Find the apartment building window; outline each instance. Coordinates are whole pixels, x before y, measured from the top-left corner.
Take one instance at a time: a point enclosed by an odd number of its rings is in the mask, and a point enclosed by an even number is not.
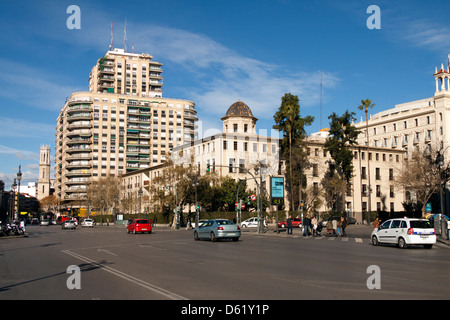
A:
[[[238,132],[238,124],[233,124],[233,132]]]
[[[391,169],[389,169],[389,180],[392,181],[394,180],[394,171],[391,167]]]
[[[236,141],[234,141],[234,151],[237,151],[238,149],[238,142]]]
[[[239,166],[240,170],[239,168],[239,173],[245,173],[245,171],[241,169],[245,168],[245,159],[239,159]]]
[[[362,196],[367,196],[367,186],[366,184],[362,184]]]
[[[223,150],[227,150],[227,142],[225,139],[223,142]]]
[[[367,179],[366,167],[362,167],[361,170],[361,179]]]
[[[244,132],[246,133],[248,130],[248,124],[244,124]]]
[[[394,187],[392,186],[390,186],[390,193],[389,191],[390,198],[394,198],[395,196],[394,191]]]
[[[313,192],[314,196],[318,196],[319,192],[319,186],[318,182],[314,182],[313,185]]]
[[[381,187],[380,185],[376,185],[376,197],[381,197]]]
[[[246,142],[244,142],[243,147],[244,147],[244,151],[248,151],[248,143]]]
[[[381,180],[380,168],[376,168],[376,180]]]
[[[229,158],[229,173],[233,173],[235,172],[235,168],[233,168],[235,165],[235,159],[233,158]]]
[[[313,164],[313,177],[318,177],[318,164]]]

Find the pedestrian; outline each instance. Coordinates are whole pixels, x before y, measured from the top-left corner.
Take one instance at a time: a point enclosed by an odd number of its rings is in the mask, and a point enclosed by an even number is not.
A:
[[[346,237],[346,234],[345,229],[347,225],[346,219],[343,217],[341,217],[341,222],[342,222],[341,226],[342,236],[345,237]]]
[[[315,216],[314,215],[311,221],[312,227],[312,231],[313,237],[315,237],[317,232],[318,222]]]
[[[286,222],[287,222],[287,234],[291,234],[292,236],[293,228],[292,224],[292,220],[291,216],[289,216]]]
[[[333,225],[331,220],[328,220],[327,223],[326,228],[327,226],[327,231],[328,237],[332,236],[333,234]]]
[[[377,229],[379,228],[381,221],[378,216],[373,223],[373,225],[374,229],[378,230]]]
[[[336,219],[332,219],[332,226],[333,232],[333,236],[337,236],[337,223]]]
[[[310,215],[306,215],[306,216],[303,221],[303,228],[304,226],[303,235],[305,237],[310,236],[311,226],[311,220],[309,216]]]
[[[342,224],[342,216],[340,220],[339,218],[337,221],[337,235],[339,236],[343,235],[341,234]]]

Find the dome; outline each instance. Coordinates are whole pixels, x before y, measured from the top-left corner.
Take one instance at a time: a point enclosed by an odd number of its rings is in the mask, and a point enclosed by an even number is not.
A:
[[[254,117],[250,108],[243,102],[239,100],[238,101],[232,104],[228,109],[226,114],[224,118],[231,117],[245,117],[254,118]]]

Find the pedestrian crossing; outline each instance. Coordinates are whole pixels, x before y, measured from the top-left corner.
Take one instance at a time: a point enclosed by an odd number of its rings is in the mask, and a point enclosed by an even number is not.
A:
[[[300,239],[316,241],[332,241],[339,242],[356,243],[361,244],[366,243],[370,244],[370,239],[368,238],[354,237],[337,237],[319,236],[315,236],[303,237],[303,235],[299,235],[277,234],[266,233],[263,235],[254,234],[255,236],[264,237],[266,236],[264,235],[275,236],[285,238]]]

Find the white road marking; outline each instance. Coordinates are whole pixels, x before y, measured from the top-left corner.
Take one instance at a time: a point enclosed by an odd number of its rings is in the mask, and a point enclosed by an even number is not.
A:
[[[72,256],[76,258],[85,262],[90,263],[108,272],[126,280],[132,283],[134,283],[149,290],[164,296],[172,300],[189,300],[184,297],[172,292],[149,283],[125,273],[110,267],[97,262],[81,255],[75,253],[68,250],[62,250],[62,252]]]

